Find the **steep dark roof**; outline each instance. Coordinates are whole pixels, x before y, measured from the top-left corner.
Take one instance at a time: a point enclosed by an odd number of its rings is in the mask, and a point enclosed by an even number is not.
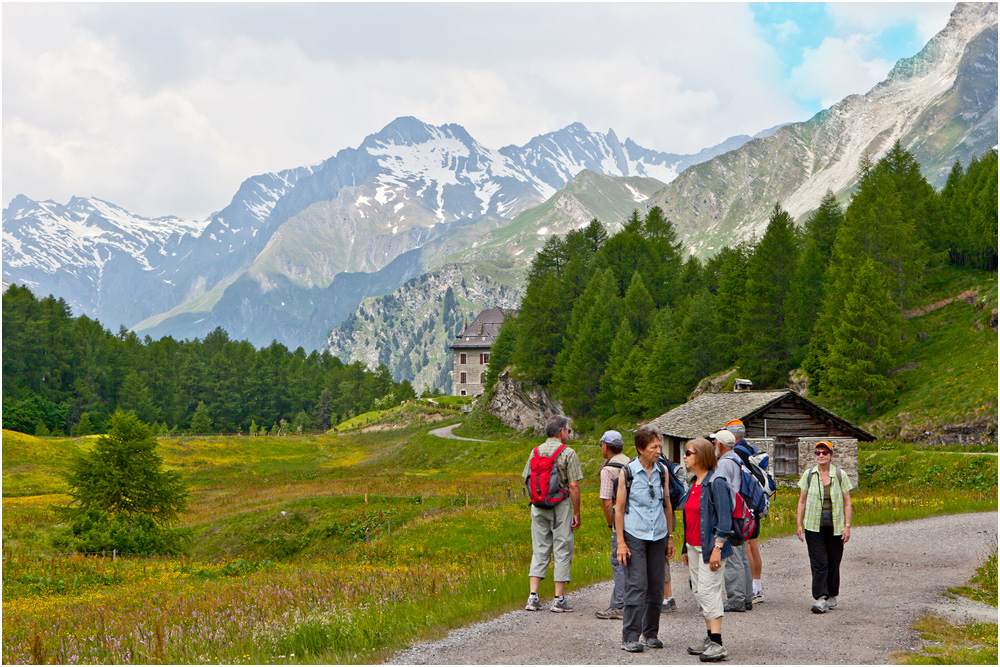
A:
[[[454,340],[450,347],[454,349],[461,348],[475,348],[492,347],[498,334],[505,317],[513,313],[513,310],[494,307],[482,311]]]
[[[834,420],[847,431],[855,434],[860,440],[871,441],[877,439],[862,429],[839,417],[805,397],[789,390],[753,390],[755,391],[705,393],[649,422],[666,435],[677,438],[688,439],[707,435],[721,428],[732,419],[747,421],[788,396],[793,395],[810,409]]]

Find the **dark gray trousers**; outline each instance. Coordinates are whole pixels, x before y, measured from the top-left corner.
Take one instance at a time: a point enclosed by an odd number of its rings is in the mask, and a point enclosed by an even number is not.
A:
[[[666,537],[653,541],[642,540],[624,532],[625,542],[630,551],[630,557],[625,568],[625,585],[622,639],[624,643],[638,641],[640,634],[648,639],[657,637],[663,597],[665,574]]]

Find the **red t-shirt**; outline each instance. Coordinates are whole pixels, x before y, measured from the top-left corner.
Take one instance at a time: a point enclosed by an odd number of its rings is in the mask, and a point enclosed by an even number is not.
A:
[[[685,526],[685,542],[690,545],[701,547],[700,520],[700,499],[702,491],[702,486],[698,484],[691,487],[690,493],[684,506]]]

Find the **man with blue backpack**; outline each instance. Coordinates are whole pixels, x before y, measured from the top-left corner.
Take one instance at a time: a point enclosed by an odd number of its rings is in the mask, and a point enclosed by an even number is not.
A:
[[[768,471],[768,457],[766,453],[758,453],[755,447],[745,440],[745,426],[741,420],[735,419],[726,424],[726,429],[733,433],[736,440],[733,452],[739,457],[742,464],[756,479],[761,485],[767,497],[773,496],[776,486],[773,476]],[[759,604],[763,600],[761,579],[762,575],[762,559],[759,552],[758,541],[761,523],[760,519],[766,514],[766,509],[764,514],[758,514],[753,533],[746,543],[746,553],[751,573],[752,587],[752,602]]]

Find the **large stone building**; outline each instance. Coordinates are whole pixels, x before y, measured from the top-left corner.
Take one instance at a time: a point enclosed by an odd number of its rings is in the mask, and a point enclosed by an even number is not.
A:
[[[511,314],[511,310],[494,307],[483,311],[456,337],[450,347],[453,352],[453,367],[452,378],[453,396],[476,396],[484,392],[484,385],[492,348],[505,317]]]

